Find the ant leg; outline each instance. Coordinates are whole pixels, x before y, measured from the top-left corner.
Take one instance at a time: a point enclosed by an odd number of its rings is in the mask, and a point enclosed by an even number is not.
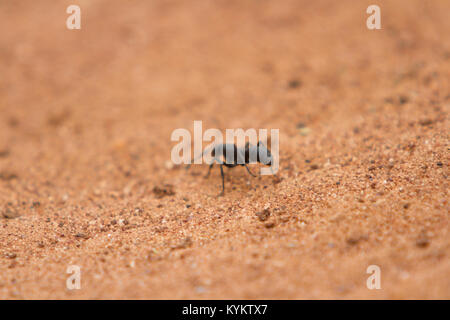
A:
[[[224,194],[224,177],[223,166],[221,163],[220,165],[222,180],[222,191],[219,195],[219,196],[223,196]]]
[[[251,172],[246,164],[244,164],[244,165],[248,172],[251,176],[256,177],[256,175],[255,175]]]
[[[211,163],[209,167],[207,175],[204,177],[205,179],[209,177],[211,170],[214,164],[215,163]]]

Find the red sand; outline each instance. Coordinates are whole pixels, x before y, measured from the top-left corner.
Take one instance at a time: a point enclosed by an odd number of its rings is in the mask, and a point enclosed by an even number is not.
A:
[[[367,30],[365,9],[374,1],[126,1],[78,1],[82,10],[82,30],[72,31],[65,29],[66,7],[74,1],[7,1],[0,2],[0,211],[0,228],[0,299],[72,298],[270,298],[389,298],[450,298],[449,174],[450,40],[450,1],[377,1],[381,8],[382,30]],[[169,136],[175,128],[192,128],[194,120],[203,120],[204,128],[280,128],[280,170],[277,177],[251,178],[242,167],[226,171],[226,196],[217,198],[221,188],[220,172],[216,167],[208,181],[202,178],[208,166],[195,166],[190,172],[165,165],[173,145]],[[68,265],[81,266],[81,289],[69,291],[66,287]],[[381,290],[369,290],[366,286],[368,265],[381,267]],[[152,189],[171,184],[174,194],[158,198]],[[268,207],[271,217],[262,222],[256,214]],[[288,84],[298,80],[297,88]]]

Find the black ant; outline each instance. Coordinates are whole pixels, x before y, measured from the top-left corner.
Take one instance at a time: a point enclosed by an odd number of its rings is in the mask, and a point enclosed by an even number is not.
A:
[[[258,162],[271,167],[273,158],[270,151],[263,143],[259,141],[256,146],[252,145],[248,142],[246,144],[244,148],[239,148],[234,144],[220,144],[214,145],[212,151],[211,148],[204,151],[201,156],[202,157],[209,152],[211,152],[212,161],[209,165],[208,173],[205,178],[209,177],[212,167],[216,161],[220,166],[222,181],[222,192],[218,195],[220,196],[224,195],[224,177],[223,166],[230,168],[240,165],[245,167],[251,176],[256,177],[250,170],[247,165],[248,164]],[[190,169],[190,164],[189,164],[186,169]]]

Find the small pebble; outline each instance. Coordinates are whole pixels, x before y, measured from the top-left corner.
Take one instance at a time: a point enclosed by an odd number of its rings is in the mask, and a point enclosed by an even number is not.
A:
[[[266,224],[265,222],[265,227],[269,229],[270,228],[272,228],[276,226],[277,225],[273,222],[267,222]]]
[[[4,209],[2,213],[2,216],[7,219],[12,219],[16,218],[20,216],[17,210],[16,210],[12,208],[8,207]]]
[[[301,82],[300,80],[296,79],[291,79],[288,83],[288,87],[291,89],[295,89],[300,87],[302,83]]]
[[[256,217],[257,215],[260,221],[265,221],[270,217],[270,213],[269,209],[265,209],[265,210],[256,213]]]
[[[74,236],[77,238],[87,239],[89,238],[86,234],[82,233],[78,233]]]
[[[430,240],[425,236],[423,236],[419,237],[416,241],[416,246],[421,248],[425,248],[426,247],[430,244]]]

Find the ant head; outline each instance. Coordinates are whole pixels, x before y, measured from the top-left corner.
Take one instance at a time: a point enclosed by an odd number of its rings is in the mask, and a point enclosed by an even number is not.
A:
[[[260,141],[259,140],[256,146],[252,145],[248,142],[246,143],[245,148],[245,158],[247,163],[250,163],[251,158],[252,159],[265,165],[269,165],[269,167],[272,163],[272,156],[270,150]]]

